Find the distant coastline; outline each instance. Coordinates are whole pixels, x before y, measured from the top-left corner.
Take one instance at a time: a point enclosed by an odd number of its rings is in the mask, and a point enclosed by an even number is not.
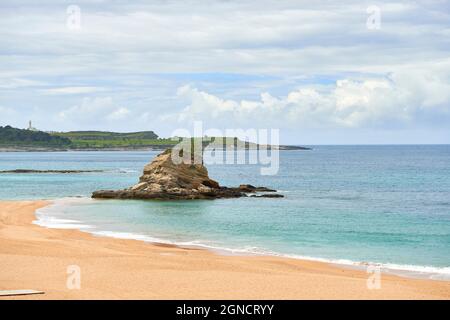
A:
[[[155,145],[153,146],[137,147],[133,147],[107,148],[66,148],[62,149],[58,148],[44,147],[34,147],[30,146],[24,147],[18,146],[4,147],[0,146],[0,152],[78,152],[82,151],[85,152],[116,151],[116,152],[139,151],[160,151],[164,150],[173,146],[174,145]],[[292,145],[281,145],[277,147],[272,145],[272,149],[277,150],[289,151],[302,150],[306,151],[308,150],[312,150],[312,148]],[[244,149],[239,148],[240,151]],[[254,148],[249,150],[255,150]]]
[[[168,138],[160,138],[157,134],[152,131],[133,132],[125,133],[98,131],[45,132],[35,129],[31,126],[27,129],[22,129],[14,128],[10,126],[0,127],[0,152],[51,152],[74,151],[160,151],[172,147],[178,143],[182,138],[178,137]],[[291,145],[260,145],[255,143],[243,141],[235,137],[196,137],[192,139],[201,139],[203,146],[213,143],[215,150],[227,149],[228,150],[254,150],[259,149],[288,150],[310,150],[310,148]]]
[[[0,146],[0,152],[71,152],[84,151],[88,152],[109,151],[143,151],[158,151],[163,150],[169,147],[169,145],[160,145],[156,146],[134,147],[106,148],[68,148],[36,147],[30,146],[24,147],[18,146],[4,147]]]

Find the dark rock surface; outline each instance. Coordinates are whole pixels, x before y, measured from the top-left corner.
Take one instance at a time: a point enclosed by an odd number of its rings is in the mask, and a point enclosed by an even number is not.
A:
[[[251,197],[264,198],[283,198],[284,196],[280,194],[262,194],[260,195],[251,195]]]

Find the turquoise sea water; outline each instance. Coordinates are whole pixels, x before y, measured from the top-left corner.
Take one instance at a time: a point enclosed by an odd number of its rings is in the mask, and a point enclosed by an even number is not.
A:
[[[259,175],[259,165],[208,165],[210,176],[224,185],[232,186],[247,183],[279,189],[286,197],[281,199],[262,199],[248,198],[207,201],[142,201],[92,200],[88,198],[92,191],[99,189],[115,189],[130,186],[136,182],[144,167],[158,152],[75,152],[53,153],[0,153],[0,170],[23,168],[28,169],[105,169],[104,173],[64,174],[0,174],[0,199],[59,199],[54,205],[38,211],[39,223],[47,226],[82,229],[96,234],[189,245],[203,246],[238,253],[270,254],[319,259],[351,264],[366,263],[378,263],[390,269],[408,270],[411,274],[450,279],[450,145],[440,146],[317,146],[311,151],[280,151],[280,172],[274,176]]]

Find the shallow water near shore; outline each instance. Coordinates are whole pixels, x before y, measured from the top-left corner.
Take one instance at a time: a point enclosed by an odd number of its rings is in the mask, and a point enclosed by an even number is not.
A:
[[[0,176],[0,199],[58,199],[54,205],[38,210],[39,224],[51,227],[76,228],[96,234],[209,248],[244,254],[269,254],[357,265],[364,263],[376,263],[393,270],[409,270],[409,275],[450,280],[450,146],[317,146],[311,151],[280,151],[280,172],[274,176],[260,176],[259,165],[208,165],[211,177],[228,186],[234,186],[245,183],[276,188],[286,196],[281,199],[245,198],[208,201],[180,201],[168,202],[158,201],[92,200],[88,198],[91,192],[98,189],[117,189],[133,185],[140,176],[143,166],[159,152],[78,152],[56,153],[0,153],[0,170],[27,169],[40,169],[105,170],[105,172],[70,174],[10,174]]]

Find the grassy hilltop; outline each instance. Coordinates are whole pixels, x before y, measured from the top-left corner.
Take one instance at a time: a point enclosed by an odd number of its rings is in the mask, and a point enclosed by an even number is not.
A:
[[[161,139],[152,131],[124,133],[93,131],[54,132],[50,133],[34,130],[19,129],[8,126],[0,127],[0,148],[5,149],[17,149],[32,150],[36,149],[43,150],[78,150],[127,149],[156,148],[161,149],[169,147],[177,143],[177,142],[170,139]]]
[[[71,149],[92,149],[127,148],[131,149],[136,148],[155,147],[157,146],[162,147],[176,144],[176,142],[169,139],[161,139],[152,131],[135,132],[127,133],[122,133],[98,131],[73,131],[69,132],[61,132],[51,133],[51,136],[67,138],[72,142]]]

